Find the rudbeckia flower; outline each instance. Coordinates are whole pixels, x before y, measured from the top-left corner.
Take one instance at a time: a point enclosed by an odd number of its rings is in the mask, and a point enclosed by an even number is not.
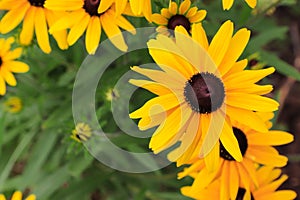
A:
[[[22,48],[16,48],[13,50],[11,50],[11,46],[14,41],[14,37],[11,37],[7,39],[6,40],[2,38],[0,40],[0,95],[5,95],[6,91],[6,86],[5,81],[8,85],[12,86],[16,86],[17,83],[15,78],[13,74],[11,73],[24,73],[28,71],[29,71],[29,66],[26,64],[22,62],[14,60],[20,57],[22,53]]]
[[[220,189],[220,199],[236,199],[239,187],[243,186],[247,191],[250,191],[250,186],[258,187],[258,180],[255,172],[257,164],[278,167],[282,167],[286,165],[288,160],[287,157],[280,155],[276,149],[272,146],[275,146],[287,144],[293,141],[293,136],[287,132],[274,130],[264,133],[258,132],[248,127],[242,125],[237,122],[232,122],[234,135],[237,139],[243,156],[242,162],[237,162],[227,150],[226,150],[221,141],[218,146],[219,155],[211,154],[207,156],[219,156],[218,168],[212,172],[205,163],[205,160],[201,159],[196,161],[188,168],[183,172],[179,174],[179,179],[190,174],[195,174],[192,192],[196,192],[207,187],[216,179],[220,178],[221,182]],[[206,159],[214,159],[212,158],[203,158]]]
[[[261,70],[243,70],[247,65],[247,60],[237,61],[248,41],[250,36],[250,31],[244,28],[233,35],[233,22],[226,21],[220,28],[209,44],[204,30],[200,24],[195,24],[192,30],[192,39],[183,26],[175,27],[175,38],[173,39],[161,34],[148,42],[149,53],[162,70],[146,69],[138,67],[132,67],[133,70],[149,78],[151,80],[129,80],[132,84],[146,89],[159,96],[148,101],[140,108],[130,114],[133,119],[141,119],[138,124],[139,128],[143,130],[158,126],[151,139],[149,146],[156,154],[180,142],[179,147],[173,151],[172,159],[176,160],[180,158],[181,163],[186,163],[194,157],[206,157],[209,153],[217,156],[209,156],[218,159],[219,149],[218,141],[220,140],[225,148],[236,161],[242,161],[243,157],[233,131],[231,121],[235,120],[244,125],[252,127],[256,130],[262,132],[268,131],[264,122],[252,111],[269,112],[278,109],[278,103],[270,98],[262,96],[273,90],[271,85],[260,86],[255,83],[275,71],[273,67]],[[215,162],[212,158],[209,162],[211,167]]]
[[[20,35],[20,43],[24,45],[28,45],[32,42],[34,31],[38,44],[42,51],[46,53],[50,53],[51,51],[48,32],[48,26],[51,26],[57,19],[65,14],[64,12],[54,12],[44,8],[44,4],[45,0],[20,0],[16,1],[10,0],[2,0],[0,3],[0,9],[9,11],[5,15],[1,20],[0,25],[0,33],[5,34],[15,29],[23,20],[22,29]],[[61,49],[67,49],[68,47],[66,40],[66,31],[63,30],[53,33],[53,36]]]
[[[158,32],[166,34],[167,35],[172,34],[174,33],[169,33],[169,29],[170,30],[174,31],[175,27],[182,25],[187,31],[190,31],[191,29],[192,24],[201,22],[205,17],[206,15],[206,11],[204,10],[200,10],[199,11],[197,7],[191,7],[191,1],[189,0],[185,0],[180,4],[179,8],[178,5],[174,2],[170,1],[169,6],[169,8],[165,8],[161,9],[161,14],[156,13],[152,15],[152,20],[154,23],[159,25],[158,29]]]
[[[224,10],[229,10],[232,6],[234,2],[234,0],[222,0],[222,5]],[[258,0],[245,0],[246,2],[249,6],[249,7],[254,8],[256,7],[257,1]]]
[[[296,192],[292,190],[278,190],[281,184],[287,180],[287,175],[281,175],[281,170],[268,166],[263,166],[258,168],[255,172],[255,176],[257,177],[258,186],[256,187],[252,186],[250,191],[247,192],[242,186],[238,188],[235,200],[244,200],[248,199],[255,200],[264,200],[268,199],[273,200],[294,200],[297,196]],[[196,193],[192,186],[186,186],[181,189],[182,194],[186,196],[190,197],[194,199],[201,200],[205,199],[224,200],[220,196],[222,183],[220,178],[216,180],[203,190],[198,190]]]
[[[11,200],[20,200],[24,199],[21,197],[23,197],[22,192],[18,191],[14,192],[11,198]],[[30,195],[26,198],[23,200],[35,200],[36,198],[37,197],[33,194]],[[0,194],[0,200],[6,200],[5,196],[2,194]]]
[[[22,102],[20,98],[15,96],[13,97],[11,97],[4,102],[5,110],[6,110],[11,113],[15,113],[19,112],[22,108]]]
[[[123,51],[127,51],[127,46],[122,35],[120,28],[122,28],[135,34],[135,28],[121,15],[116,15],[116,4],[114,3],[100,14],[98,10],[100,3],[105,7],[105,4],[99,0],[76,0],[72,1],[58,0],[46,0],[45,7],[52,10],[61,11],[72,11],[66,15],[58,21],[54,25],[50,27],[50,33],[53,33],[57,31],[66,29],[70,29],[67,37],[67,41],[69,45],[73,45],[84,33],[86,30],[85,45],[87,50],[89,54],[94,54],[99,44],[101,36],[102,28],[112,43],[118,48]]]
[[[87,124],[83,123],[78,123],[75,128],[72,132],[71,138],[80,143],[83,141],[87,141],[91,136],[92,135],[92,131],[91,127]]]

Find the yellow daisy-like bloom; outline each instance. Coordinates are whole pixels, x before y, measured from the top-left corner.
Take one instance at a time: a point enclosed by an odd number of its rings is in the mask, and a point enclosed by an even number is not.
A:
[[[11,198],[11,200],[20,200],[24,199],[21,197],[23,197],[22,192],[18,191],[14,192],[14,193]],[[30,195],[26,198],[23,200],[35,200],[36,198],[37,197],[33,194]],[[6,200],[5,196],[2,194],[0,194],[0,200]]]
[[[19,112],[22,108],[22,102],[20,98],[18,97],[10,97],[9,99],[4,102],[5,109],[9,112],[11,113],[15,113]]]
[[[110,40],[116,47],[123,51],[127,51],[127,46],[122,35],[120,28],[127,30],[134,34],[136,33],[135,29],[131,23],[121,15],[116,15],[116,4],[107,1],[103,2],[100,0],[76,0],[72,1],[60,0],[46,0],[45,7],[53,10],[68,11],[72,11],[66,15],[62,18],[50,28],[50,33],[55,33],[53,32],[66,29],[70,29],[69,33],[67,37],[67,41],[69,45],[73,45],[83,34],[86,30],[85,45],[87,50],[89,54],[94,54],[99,44],[101,36],[102,28]],[[100,3],[107,9],[100,13],[99,14],[98,10]],[[111,7],[106,8],[105,2]]]
[[[211,156],[219,156],[218,169],[212,172],[207,167],[203,159],[195,161],[191,166],[179,174],[179,178],[192,174],[196,174],[191,193],[192,192],[196,193],[200,190],[204,189],[216,179],[220,178],[221,182],[220,189],[220,199],[236,199],[239,187],[244,187],[246,191],[250,191],[250,186],[254,185],[256,188],[259,184],[255,173],[256,163],[264,165],[278,167],[282,167],[286,165],[288,160],[286,156],[279,155],[278,151],[273,146],[288,144],[293,141],[293,135],[283,131],[272,130],[266,133],[261,133],[233,121],[233,132],[238,141],[243,157],[243,162],[237,162],[224,147],[222,143],[218,144],[219,155],[214,154]],[[206,158],[210,160],[214,158]],[[212,155],[209,154],[208,157]]]
[[[222,0],[222,5],[224,10],[229,10],[232,6],[234,2],[234,0]],[[254,8],[255,8],[257,4],[257,0],[245,0],[246,2],[249,6],[249,7]]]
[[[92,135],[92,131],[91,127],[87,124],[83,123],[78,123],[75,128],[72,132],[71,138],[80,143],[83,141],[87,141],[91,136]]]
[[[152,137],[149,146],[156,153],[166,149],[181,141],[178,148],[172,151],[172,162],[180,158],[178,165],[188,163],[193,157],[205,157],[209,154],[216,155],[208,157],[214,159],[204,159],[213,170],[217,167],[215,160],[218,160],[219,151],[218,140],[220,139],[225,148],[235,160],[241,161],[243,157],[240,151],[238,141],[235,137],[232,129],[231,120],[235,120],[244,125],[253,127],[257,131],[264,132],[268,131],[264,122],[252,111],[269,112],[278,109],[278,103],[270,98],[260,96],[269,93],[272,89],[271,85],[260,86],[255,83],[275,71],[273,67],[261,70],[243,70],[247,65],[247,60],[237,61],[248,41],[250,36],[250,31],[244,28],[233,35],[234,27],[232,21],[227,21],[220,28],[209,45],[204,28],[199,24],[194,24],[192,28],[192,39],[186,30],[181,25],[175,29],[175,40],[161,34],[148,42],[149,52],[154,60],[162,70],[154,70],[132,67],[132,70],[144,75],[152,80],[129,80],[133,84],[146,89],[159,96],[147,101],[144,106],[131,113],[130,117],[136,119],[141,118],[138,125],[142,131],[159,125]]]
[[[287,175],[280,176],[282,170],[278,169],[268,166],[262,166],[256,170],[255,175],[257,179],[258,185],[257,187],[252,186],[250,192],[248,192],[242,187],[238,188],[237,194],[235,200],[264,200],[268,199],[273,200],[294,200],[297,196],[296,192],[289,190],[277,190],[281,184],[287,180]],[[220,200],[224,200],[220,198],[221,188],[220,190],[221,184],[221,179],[219,178],[212,183],[206,188],[203,190],[198,190],[198,192],[194,192],[192,186],[187,186],[180,189],[183,195],[199,200],[207,199]]]
[[[20,35],[20,43],[24,45],[29,45],[33,39],[34,31],[36,36],[38,44],[42,51],[46,53],[50,53],[51,51],[48,32],[48,26],[50,26],[60,17],[64,15],[64,12],[54,12],[44,8],[44,4],[45,0],[20,0],[16,1],[10,0],[2,0],[0,3],[0,10],[8,10],[7,14],[3,17],[0,23],[0,31],[2,34],[6,34],[15,28],[23,21],[22,29]],[[52,34],[61,49],[67,49],[68,47],[66,40],[67,32],[64,30],[56,32]]]
[[[191,7],[191,1],[189,0],[184,0],[180,5],[178,9],[178,5],[174,2],[170,1],[169,6],[169,8],[163,8],[161,11],[161,15],[156,13],[152,15],[152,21],[157,24],[159,25],[158,29],[158,32],[166,34],[167,35],[172,34],[174,33],[169,33],[169,29],[170,30],[174,31],[175,27],[182,25],[187,31],[190,31],[191,29],[192,24],[201,22],[205,17],[207,12],[204,10],[200,10],[199,11],[197,7]]]
[[[16,48],[13,50],[11,50],[11,46],[14,41],[14,37],[11,37],[7,39],[6,40],[1,38],[0,41],[0,95],[5,95],[6,91],[6,86],[5,81],[8,85],[12,86],[16,86],[17,83],[15,78],[13,74],[11,73],[24,73],[28,71],[29,71],[29,66],[26,64],[22,62],[14,60],[20,57],[22,53],[22,48]]]

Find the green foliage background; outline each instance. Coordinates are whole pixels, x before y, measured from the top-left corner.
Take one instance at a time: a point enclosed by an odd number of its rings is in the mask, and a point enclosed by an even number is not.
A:
[[[22,60],[31,66],[30,72],[25,74],[17,75],[18,85],[13,88],[8,88],[7,95],[0,99],[1,104],[13,95],[22,98],[23,108],[21,112],[16,114],[7,113],[1,108],[0,115],[0,191],[9,196],[16,190],[22,190],[25,194],[34,193],[40,200],[55,199],[68,199],[72,200],[93,199],[117,200],[121,199],[146,200],[190,199],[180,195],[180,186],[191,184],[191,179],[177,180],[177,174],[181,169],[173,164],[158,171],[142,174],[134,174],[119,172],[103,165],[92,157],[81,144],[69,138],[75,125],[72,116],[72,90],[76,74],[82,62],[87,55],[84,46],[82,39],[66,51],[60,51],[52,40],[53,52],[48,55],[42,53],[35,44],[26,48]],[[290,77],[300,81],[300,74],[293,65],[288,64],[289,59],[283,60],[278,56],[288,48],[283,49],[282,46],[287,45],[289,27],[281,23],[280,19],[273,14],[267,15],[270,10],[278,6],[285,7],[295,16],[300,17],[300,2],[295,0],[260,0],[255,14],[243,1],[237,0],[230,11],[222,11],[221,6],[221,0],[194,1],[195,5],[208,11],[207,19],[202,23],[211,39],[224,20],[231,19],[235,24],[236,30],[243,27],[249,28],[252,32],[252,37],[242,57],[246,58],[254,53],[258,53],[260,61],[275,67],[278,73],[285,77]],[[151,57],[146,50],[129,54],[117,60],[106,72],[101,81],[103,85],[102,89],[98,91],[96,97],[98,108],[97,112],[100,123],[106,131],[112,133],[117,132],[112,141],[119,146],[133,151],[148,152],[148,139],[141,139],[133,138],[121,132],[111,118],[110,103],[106,97],[106,93],[111,89],[122,74],[130,70],[130,66],[151,62]],[[153,95],[143,90],[139,90],[132,99],[130,107],[132,110],[140,106]],[[157,0],[153,2],[153,12],[159,12],[160,8],[167,7],[168,1]],[[154,26],[142,19],[129,17],[136,27]],[[280,90],[275,90],[273,96],[280,99]],[[275,128],[286,128],[285,124],[279,125],[275,122]],[[20,33],[20,28],[11,34],[16,35]],[[264,82],[272,83],[272,79],[268,78]],[[275,41],[277,46],[272,45]]]

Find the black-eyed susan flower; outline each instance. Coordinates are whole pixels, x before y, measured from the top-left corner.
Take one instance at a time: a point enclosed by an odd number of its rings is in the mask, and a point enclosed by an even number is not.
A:
[[[16,96],[12,96],[14,97],[10,97],[4,102],[5,110],[6,110],[11,113],[16,113],[20,112],[20,111],[22,108],[22,102],[20,98]]]
[[[132,84],[145,88],[158,96],[145,103],[142,107],[131,113],[130,117],[136,119],[141,118],[138,125],[141,131],[159,125],[152,137],[149,146],[156,154],[180,142],[179,147],[173,151],[172,161],[180,158],[180,164],[187,163],[192,157],[206,157],[209,153],[217,156],[209,156],[218,159],[219,147],[216,143],[220,140],[225,148],[235,160],[242,161],[242,157],[238,142],[232,129],[231,121],[235,120],[244,125],[250,126],[263,133],[268,131],[264,122],[252,111],[269,112],[278,109],[278,102],[263,96],[273,90],[271,85],[260,86],[255,83],[275,71],[273,67],[261,70],[243,70],[247,65],[247,60],[237,61],[248,41],[250,36],[250,31],[244,28],[233,35],[233,25],[232,21],[226,21],[218,31],[209,44],[204,30],[200,24],[195,24],[192,29],[192,39],[182,26],[175,28],[175,40],[161,34],[148,42],[149,52],[154,60],[162,70],[155,70],[132,67],[133,70],[147,77],[152,80],[129,80]],[[217,166],[214,159],[208,161],[213,168]]]
[[[143,16],[150,22],[152,22],[151,17],[152,13],[152,9],[151,0],[142,0],[144,1],[138,0],[129,0],[130,4],[130,6],[132,13],[136,16]]]
[[[23,196],[22,192],[18,191],[17,191],[15,192],[14,192],[11,198],[11,200],[23,200],[23,199]],[[37,197],[33,194],[30,195],[24,199],[25,200],[35,200],[36,198]],[[0,200],[6,200],[6,197],[2,194],[0,194]]]
[[[179,174],[179,178],[191,174],[195,179],[192,188],[193,188],[191,192],[196,192],[204,189],[216,179],[220,178],[221,183],[220,188],[220,195],[219,199],[236,199],[240,187],[242,187],[249,193],[252,187],[258,187],[259,185],[258,178],[255,172],[257,164],[275,167],[284,167],[287,163],[287,157],[280,155],[276,149],[273,146],[288,144],[293,141],[293,136],[286,132],[272,130],[266,133],[261,133],[233,121],[233,132],[238,141],[243,157],[243,162],[237,162],[225,148],[221,142],[218,146],[220,159],[218,169],[212,172],[208,169],[203,159],[196,161],[188,168],[183,172]],[[217,156],[209,154],[208,156]],[[212,159],[211,157],[206,159]]]
[[[224,10],[229,10],[232,6],[234,2],[234,0],[222,0],[222,5]],[[249,6],[249,7],[254,8],[256,7],[257,1],[258,0],[245,0],[246,2]]]
[[[71,138],[78,142],[86,141],[90,138],[92,134],[92,130],[90,126],[88,124],[84,123],[78,123],[75,128],[72,132]]]
[[[32,42],[34,31],[38,44],[42,51],[46,53],[50,53],[51,49],[49,40],[48,27],[52,25],[58,18],[64,15],[64,12],[54,12],[44,8],[44,4],[45,0],[20,0],[16,1],[8,0],[2,0],[0,3],[0,9],[9,11],[5,15],[1,20],[0,25],[0,33],[5,34],[16,28],[23,20],[22,29],[20,35],[20,43],[24,45],[28,45]],[[66,40],[67,32],[64,30],[53,33],[53,37],[57,40],[58,46],[62,49],[67,49],[68,47]]]
[[[15,38],[11,37],[7,39],[0,38],[0,95],[5,95],[6,93],[6,83],[11,86],[16,86],[17,82],[13,74],[14,73],[24,73],[28,71],[29,71],[29,66],[26,64],[22,62],[14,60],[20,57],[22,53],[22,48],[16,48],[12,50],[11,51],[11,46],[15,40],[13,39]]]
[[[201,22],[205,17],[206,15],[206,11],[204,10],[200,10],[199,11],[197,7],[191,7],[191,1],[189,0],[185,0],[180,4],[179,8],[177,4],[177,3],[170,1],[169,6],[169,8],[165,8],[161,9],[161,13],[159,14],[157,13],[153,14],[151,18],[154,23],[159,25],[158,29],[158,32],[163,33],[168,35],[173,33],[169,33],[169,29],[170,30],[174,31],[175,27],[180,25],[184,27],[187,31],[190,31],[191,29],[192,24]]]
[[[46,0],[45,7],[52,10],[61,11],[71,11],[56,23],[50,27],[50,33],[53,33],[57,31],[66,29],[70,29],[67,37],[67,41],[69,45],[73,45],[86,31],[85,41],[85,45],[87,50],[89,54],[94,54],[99,44],[102,30],[102,28],[112,43],[118,48],[123,51],[127,51],[127,46],[122,35],[120,28],[124,29],[131,32],[131,33],[135,34],[135,29],[130,22],[121,15],[116,15],[116,5],[114,0],[113,4],[101,13],[98,12],[99,5],[105,5],[102,1],[98,0],[76,0],[72,1],[60,0]]]
[[[235,200],[244,200],[248,199],[255,200],[264,200],[268,199],[273,200],[294,200],[297,196],[296,192],[292,190],[278,190],[280,185],[288,179],[287,175],[281,175],[281,170],[268,166],[262,166],[255,171],[255,175],[257,179],[258,186],[252,186],[248,193],[242,186],[238,188]],[[205,189],[195,192],[193,186],[187,186],[180,188],[183,195],[199,200],[207,199],[222,200],[220,197],[222,181],[219,177],[207,187]]]

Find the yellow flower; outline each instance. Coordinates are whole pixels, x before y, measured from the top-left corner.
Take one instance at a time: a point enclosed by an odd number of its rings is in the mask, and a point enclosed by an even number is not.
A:
[[[78,123],[75,128],[72,132],[71,138],[80,143],[83,141],[87,141],[91,136],[92,135],[92,131],[91,127],[87,124],[83,123]]]
[[[22,102],[20,98],[18,97],[11,97],[6,101],[4,103],[5,107],[7,111],[11,113],[15,113],[19,112],[22,108]]]
[[[7,14],[3,17],[0,23],[0,31],[2,34],[6,34],[15,28],[23,21],[22,29],[20,35],[20,43],[24,45],[29,45],[33,39],[34,31],[36,36],[38,44],[42,51],[46,53],[50,53],[51,51],[48,32],[48,26],[50,26],[60,17],[65,14],[62,12],[54,12],[44,8],[44,4],[45,0],[20,0],[16,1],[10,0],[2,0],[0,3],[0,10],[8,10]],[[52,34],[61,49],[67,49],[68,47],[66,40],[66,31],[59,31]]]
[[[151,0],[129,0],[130,4],[130,6],[132,13],[136,16],[143,16],[150,22],[152,22],[151,17],[152,13],[152,9]]]
[[[11,198],[11,200],[22,200],[22,192],[18,191],[14,192],[14,193]],[[30,195],[26,198],[23,200],[35,200],[36,198],[37,197],[33,194]],[[5,196],[2,194],[0,194],[0,200],[6,200]]]
[[[142,131],[159,125],[152,137],[149,146],[156,154],[180,142],[179,147],[172,152],[172,162],[180,158],[179,165],[187,163],[194,157],[205,157],[209,154],[218,155],[219,149],[217,143],[219,139],[235,160],[241,161],[242,157],[237,140],[234,136],[231,121],[235,120],[244,125],[252,127],[256,130],[262,132],[268,131],[264,122],[252,111],[269,112],[278,109],[278,103],[270,98],[260,96],[269,93],[272,89],[271,85],[260,86],[255,83],[275,71],[273,67],[261,70],[243,70],[247,65],[247,60],[237,61],[248,41],[250,36],[250,31],[244,28],[233,35],[234,28],[232,21],[226,21],[218,31],[209,44],[204,30],[200,24],[194,24],[192,28],[192,39],[186,30],[181,25],[175,29],[175,40],[161,34],[148,42],[149,52],[154,60],[162,70],[154,70],[132,67],[133,70],[153,80],[129,80],[133,84],[146,89],[159,96],[150,100],[137,110],[131,113],[130,117],[136,119],[141,118],[138,125]],[[206,160],[209,167],[215,169],[218,156],[213,159]]]
[[[111,2],[106,1],[104,2],[97,0],[75,0],[71,1],[61,0],[46,0],[45,7],[52,10],[65,11],[71,11],[52,26],[50,28],[50,33],[53,33],[59,30],[70,29],[67,37],[67,41],[69,45],[73,45],[84,33],[86,30],[85,45],[87,50],[89,54],[94,54],[99,44],[101,36],[102,28],[112,43],[118,48],[123,51],[127,51],[127,46],[121,33],[120,27],[135,34],[135,28],[121,15],[116,15],[116,4]],[[100,13],[99,14],[98,10],[100,3],[103,7],[107,9]],[[105,4],[103,3],[107,2],[107,5]],[[106,6],[110,5],[109,7]]]
[[[225,10],[229,10],[232,6],[234,2],[234,0],[222,0],[223,9]],[[246,2],[246,3],[250,6],[248,7],[255,8],[257,4],[257,0],[245,0]]]
[[[256,187],[252,186],[249,193],[242,187],[244,186],[238,188],[236,196],[235,200],[249,199],[258,200],[264,200],[268,199],[273,200],[294,200],[297,196],[296,192],[291,190],[277,190],[282,183],[286,181],[288,177],[285,175],[280,176],[282,170],[278,169],[268,166],[262,166],[255,171],[255,175],[257,178],[258,186]],[[180,189],[183,195],[199,200],[207,199],[220,200],[224,200],[220,197],[222,181],[220,178],[210,184],[209,186],[202,190],[198,190],[197,192],[193,191],[193,186],[187,186]]]
[[[266,133],[258,132],[248,127],[242,125],[237,122],[233,122],[232,125],[234,134],[238,141],[243,157],[242,162],[237,162],[225,148],[222,143],[218,144],[218,154],[209,154],[207,159],[214,159],[209,156],[215,156],[219,157],[218,168],[213,172],[205,165],[205,161],[201,159],[196,160],[191,166],[179,174],[179,178],[189,175],[191,175],[195,178],[191,192],[197,192],[207,187],[216,179],[220,178],[221,182],[220,189],[220,199],[236,199],[239,187],[244,187],[246,191],[250,191],[250,186],[254,185],[256,188],[259,184],[255,172],[257,163],[258,164],[276,167],[282,167],[286,165],[288,160],[287,157],[280,155],[276,149],[272,146],[275,146],[287,144],[293,141],[293,135],[283,131],[273,130]]]
[[[6,91],[6,86],[5,81],[8,85],[12,86],[16,86],[17,83],[15,78],[13,74],[11,73],[24,73],[28,71],[29,70],[29,66],[28,65],[24,63],[19,61],[15,61],[15,59],[19,58],[21,56],[22,52],[22,48],[16,48],[13,50],[11,50],[11,46],[14,41],[14,37],[11,37],[7,39],[6,40],[1,38],[0,41],[0,95],[5,95]]]
[[[191,31],[191,26],[192,24],[201,22],[205,17],[206,15],[206,11],[204,10],[200,10],[199,11],[197,7],[191,7],[191,1],[189,0],[184,0],[180,5],[178,9],[178,5],[174,2],[170,1],[169,6],[169,8],[165,8],[161,9],[161,14],[156,13],[152,15],[152,21],[160,26],[158,27],[157,31],[167,35],[170,34],[168,30],[173,30],[174,32],[175,27],[180,25],[184,27],[187,31]]]

